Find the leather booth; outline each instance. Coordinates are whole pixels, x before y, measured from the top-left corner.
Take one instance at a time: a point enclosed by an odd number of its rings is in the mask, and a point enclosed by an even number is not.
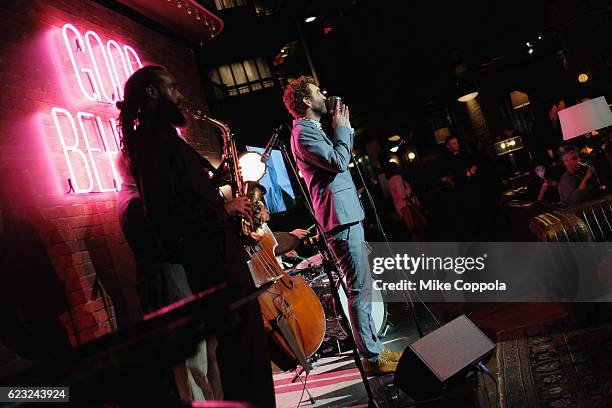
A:
[[[529,222],[529,228],[532,234],[540,241],[557,242],[601,242],[612,241],[612,194],[605,197],[593,200],[560,210],[555,210],[537,215]],[[566,305],[567,309],[571,311],[578,322],[584,326],[610,322],[612,318],[612,304],[600,303],[571,303]]]
[[[529,228],[532,234],[540,241],[569,242],[595,242],[612,241],[612,194],[601,198],[585,202],[568,208],[550,211],[536,216],[529,222]]]

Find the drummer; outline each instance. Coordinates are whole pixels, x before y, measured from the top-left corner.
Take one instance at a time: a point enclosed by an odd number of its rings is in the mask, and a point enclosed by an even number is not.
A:
[[[308,235],[310,231],[298,228],[286,233],[281,232],[279,233],[275,232],[274,234],[279,244],[278,250],[282,248],[282,252],[275,251],[279,263],[284,269],[287,264],[285,260],[289,262],[289,265],[293,266],[301,259],[296,250],[300,242]],[[253,218],[254,224],[259,225],[269,222],[270,218],[270,214],[265,202],[264,197],[266,193],[266,188],[259,183],[255,182],[249,183],[248,195],[252,204]],[[291,234],[290,242],[281,242],[286,234]]]

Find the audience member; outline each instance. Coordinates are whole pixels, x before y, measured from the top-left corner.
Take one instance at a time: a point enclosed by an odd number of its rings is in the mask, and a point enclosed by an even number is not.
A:
[[[399,173],[399,167],[394,163],[388,163],[387,168],[388,188],[392,198],[395,210],[404,223],[407,229],[410,234],[411,240],[416,241],[422,240],[424,228],[428,225],[423,212],[421,204],[413,189],[411,184],[406,181]]]
[[[594,197],[598,190],[598,186],[595,180],[595,171],[593,167],[580,161],[578,148],[572,145],[565,145],[560,151],[560,155],[566,170],[562,176],[558,184],[559,195],[562,203],[566,205],[572,205],[586,201]]]
[[[528,187],[528,193],[530,198],[537,201],[541,201],[551,203],[555,203],[559,202],[559,197],[557,189],[557,180],[553,177],[549,168],[542,164],[536,164],[532,170],[530,176],[530,181]]]

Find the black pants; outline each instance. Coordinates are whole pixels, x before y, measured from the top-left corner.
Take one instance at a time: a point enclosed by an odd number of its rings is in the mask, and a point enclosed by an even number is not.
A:
[[[256,300],[243,307],[239,314],[239,321],[228,330],[217,334],[218,342],[217,355],[225,399],[232,401],[244,401],[263,408],[274,407],[275,401],[270,359],[266,335],[258,303]],[[215,237],[183,242],[179,252],[194,294],[220,283],[225,282],[238,289],[239,293],[245,294],[255,289],[247,264],[246,256],[243,247],[231,231],[223,231],[210,235]]]

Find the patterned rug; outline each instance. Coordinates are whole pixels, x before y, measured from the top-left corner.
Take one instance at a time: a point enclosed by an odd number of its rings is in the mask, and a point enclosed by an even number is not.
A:
[[[567,329],[552,331],[541,328],[524,332],[519,335],[504,335],[498,346],[497,358],[500,389],[499,405],[503,408],[526,408],[539,407],[562,408],[587,408],[612,407],[612,324],[578,330]]]

